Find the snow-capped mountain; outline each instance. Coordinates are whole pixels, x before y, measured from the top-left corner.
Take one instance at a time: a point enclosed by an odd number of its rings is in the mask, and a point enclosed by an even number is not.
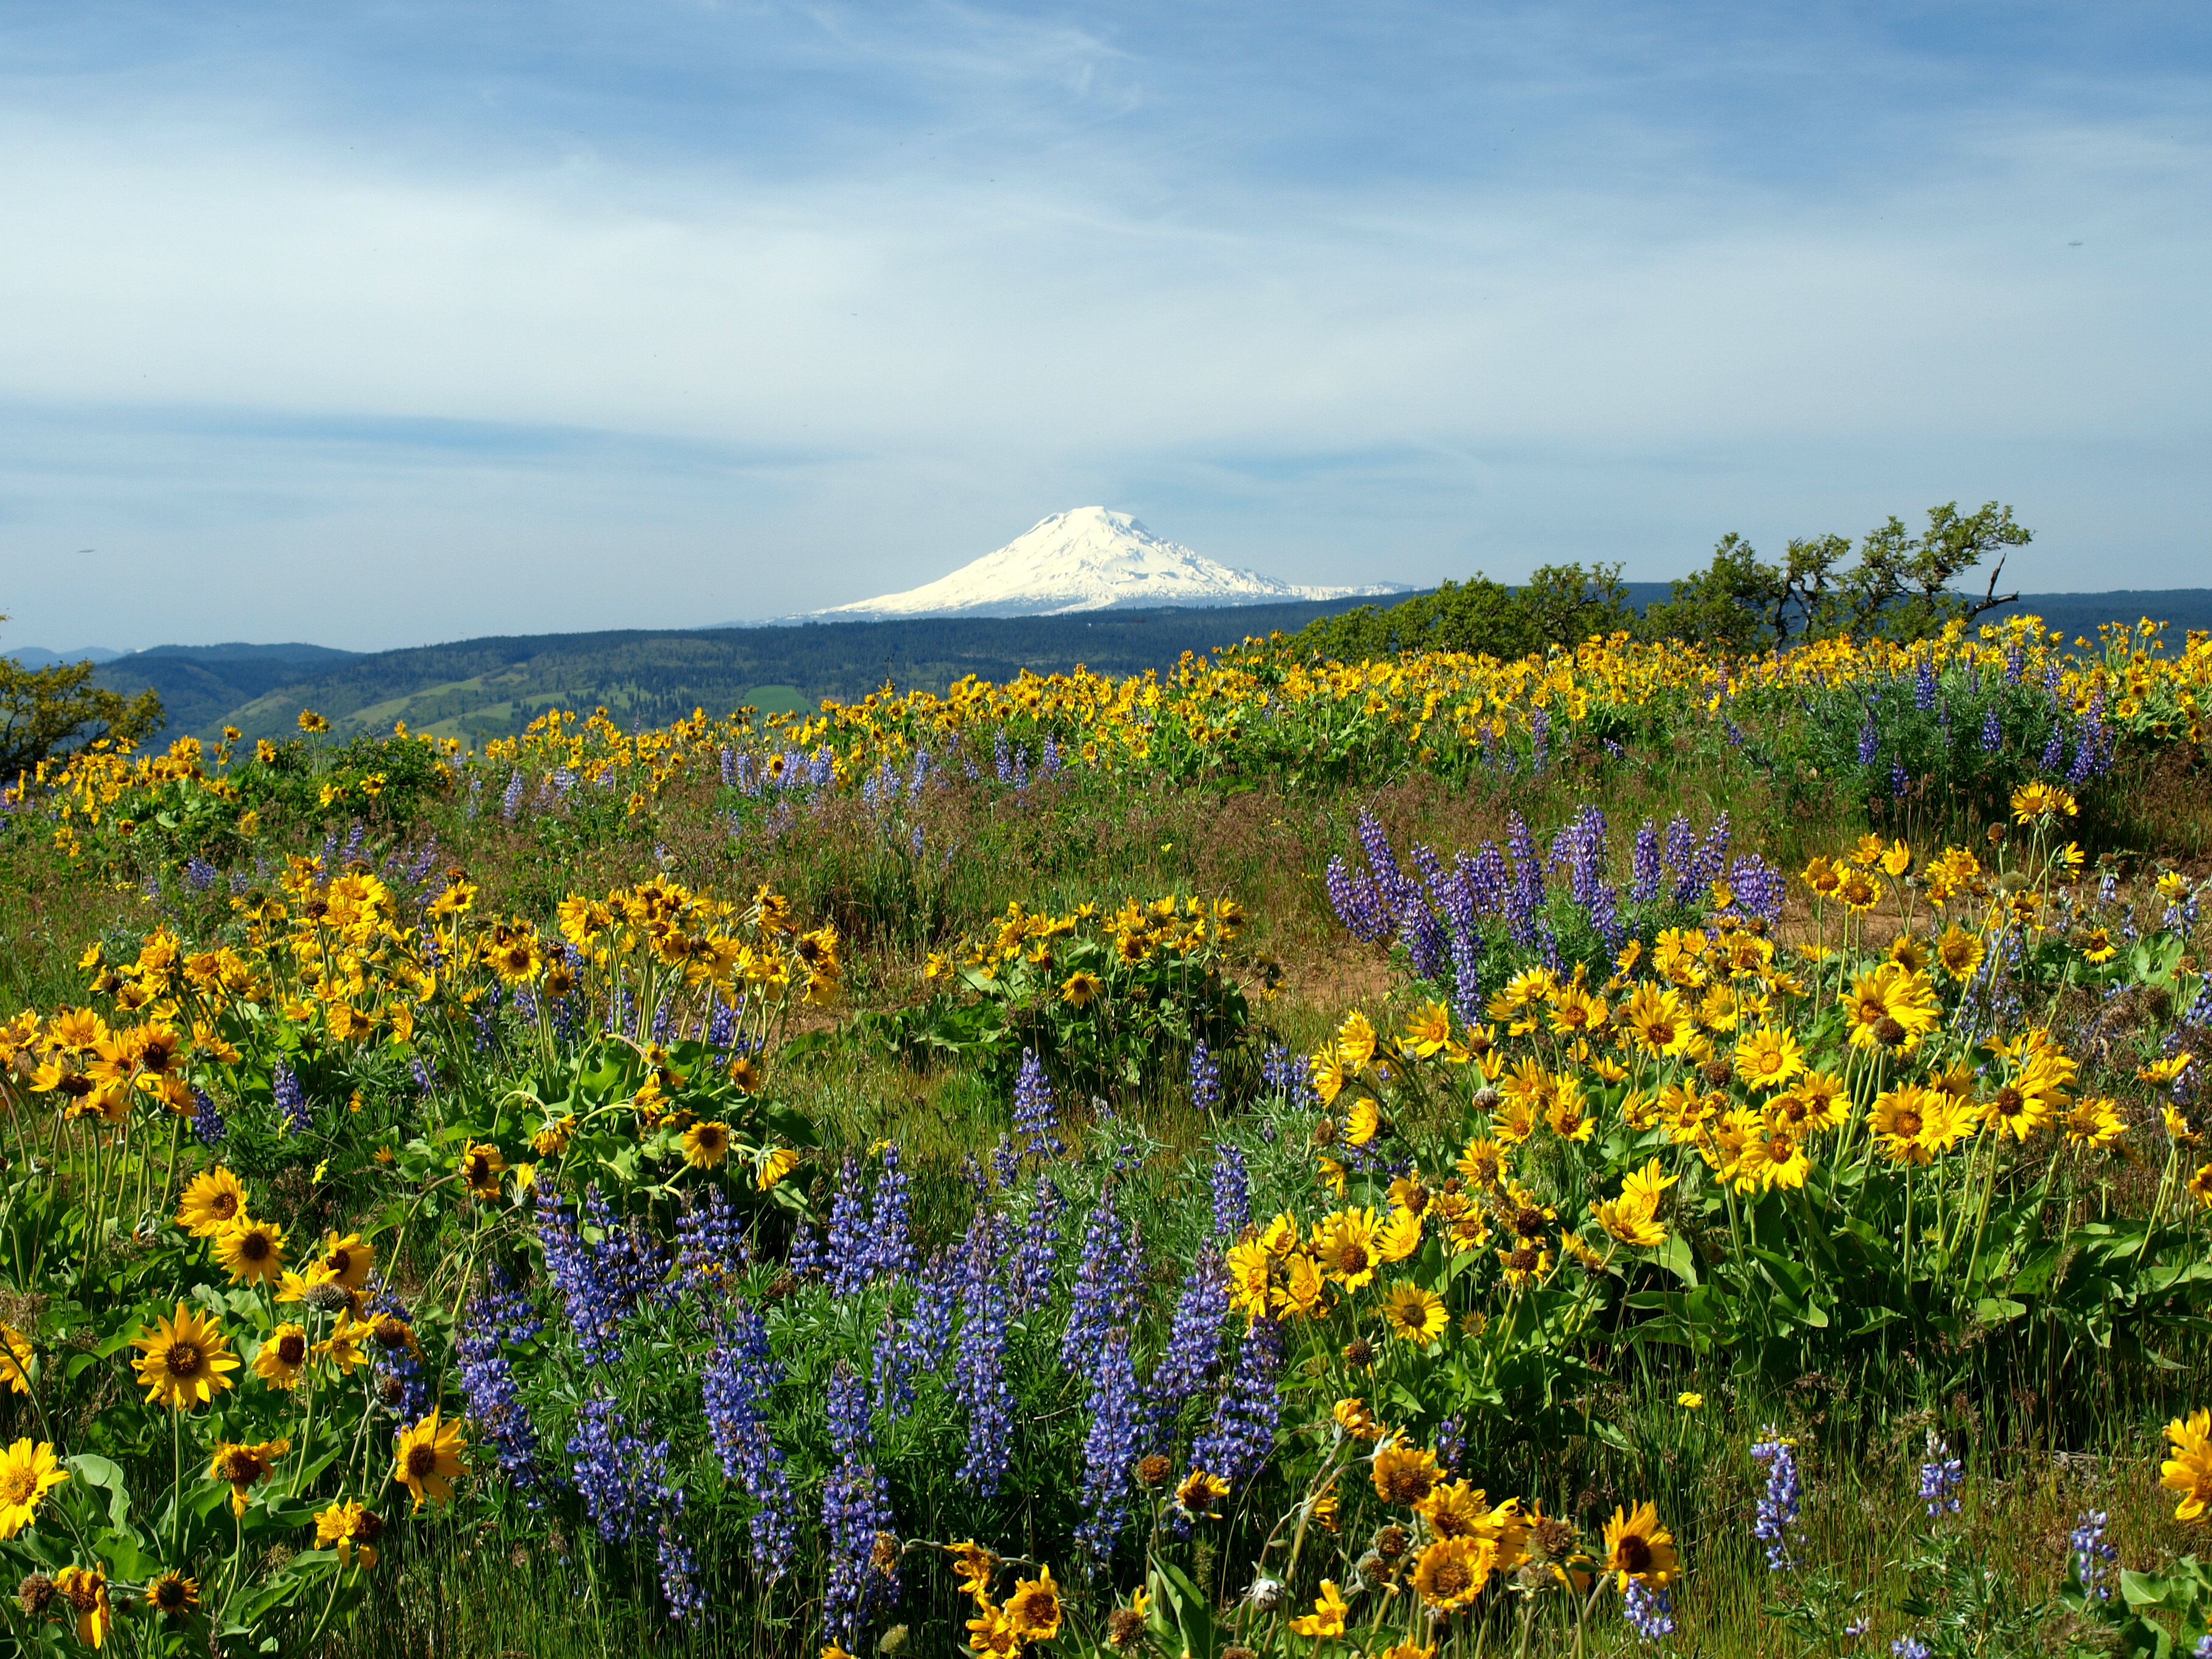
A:
[[[1048,615],[1121,607],[1224,606],[1382,594],[1410,591],[1400,584],[1322,586],[1294,584],[1217,563],[1186,547],[1158,538],[1131,515],[1094,506],[1053,514],[1013,541],[935,581],[916,588],[811,613],[823,619],[864,620],[948,615],[988,617]]]

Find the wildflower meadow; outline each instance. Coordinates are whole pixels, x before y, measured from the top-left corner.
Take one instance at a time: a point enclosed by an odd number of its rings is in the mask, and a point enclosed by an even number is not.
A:
[[[1827,641],[1741,659],[1614,637],[1512,661],[1447,653],[1315,662],[1261,640],[1158,676],[1059,675],[640,729],[551,707],[517,740],[337,735],[310,710],[290,738],[81,749],[7,781],[0,817],[0,1610],[15,1651],[173,1654],[1287,1656],[2212,1654],[2212,979],[2211,640],[2169,644],[2151,623],[2069,644],[2028,618],[1915,641]]]

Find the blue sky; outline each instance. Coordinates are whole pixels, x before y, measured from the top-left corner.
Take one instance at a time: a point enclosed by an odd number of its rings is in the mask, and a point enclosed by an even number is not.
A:
[[[1115,5],[473,4],[12,6],[0,40],[0,602],[7,643],[64,647],[297,637],[366,649],[483,633],[705,623],[833,604],[932,579],[1066,507],[1102,501],[1223,561],[1309,582],[1520,575],[1544,561],[1619,559],[1634,580],[1678,575],[1732,529],[1765,547],[1948,501],[2008,501],[2038,538],[2013,566],[2030,590],[2212,585],[2212,336],[2204,325],[2212,226],[2212,13],[2197,5]]]

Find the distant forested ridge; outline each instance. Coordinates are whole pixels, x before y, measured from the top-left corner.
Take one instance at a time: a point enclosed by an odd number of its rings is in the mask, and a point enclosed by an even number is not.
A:
[[[955,618],[493,637],[363,655],[312,645],[163,647],[101,665],[96,683],[132,696],[150,687],[161,695],[168,723],[156,741],[187,732],[211,739],[228,723],[254,737],[291,732],[300,709],[311,707],[346,731],[386,730],[401,719],[413,730],[475,741],[514,734],[546,708],[605,708],[622,724],[661,725],[702,708],[720,715],[743,706],[813,708],[821,699],[856,700],[884,684],[941,691],[965,674],[1002,682],[1025,670],[1048,674],[1079,665],[1115,676],[1171,669],[1185,652],[1206,653],[1248,637],[1282,633],[1299,654],[1351,661],[1419,648],[1473,649],[1506,658],[1622,629],[1647,632],[1668,613],[1684,584],[1624,583],[1607,570],[1552,568],[1517,588],[1478,577],[1383,605],[1367,599],[996,619]],[[2147,615],[2167,623],[2176,649],[2185,629],[2212,629],[2212,589],[2024,595],[1984,612],[1980,621],[2031,611],[2070,638]]]

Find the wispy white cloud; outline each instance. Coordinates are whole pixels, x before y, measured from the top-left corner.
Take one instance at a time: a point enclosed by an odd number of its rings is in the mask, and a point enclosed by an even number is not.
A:
[[[156,25],[114,46],[58,22],[0,74],[0,191],[10,204],[9,255],[0,270],[0,546],[15,640],[305,635],[359,646],[517,628],[649,625],[783,611],[923,580],[1060,507],[1103,499],[1218,556],[1300,579],[1517,573],[1546,558],[1625,557],[1638,577],[1674,574],[1729,527],[1771,540],[1958,497],[2010,499],[2044,534],[2022,579],[2065,587],[2198,580],[2211,488],[2195,465],[2212,411],[2199,301],[2212,171],[2197,65],[2077,30],[2034,56],[1991,27],[1944,41],[1808,12],[1791,28],[1717,9],[1054,15],[818,6],[647,9],[626,32],[597,12],[556,13],[542,41],[501,37],[502,9],[379,14],[240,41]],[[89,544],[130,579],[89,585],[51,554]]]

